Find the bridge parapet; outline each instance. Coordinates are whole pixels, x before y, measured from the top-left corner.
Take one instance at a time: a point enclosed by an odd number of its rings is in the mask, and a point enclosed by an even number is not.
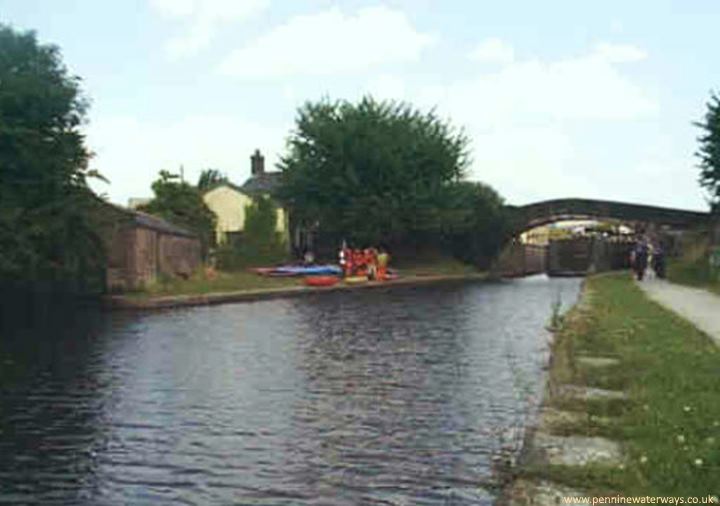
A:
[[[539,226],[558,221],[584,219],[609,220],[618,220],[628,222],[651,223],[670,226],[674,228],[689,228],[697,226],[710,224],[712,214],[703,212],[621,202],[587,199],[571,198],[544,201],[522,206],[508,206],[513,224],[513,232],[518,233]]]

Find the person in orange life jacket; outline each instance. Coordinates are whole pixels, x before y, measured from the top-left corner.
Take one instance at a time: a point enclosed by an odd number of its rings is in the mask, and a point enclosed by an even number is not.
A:
[[[366,276],[367,273],[364,255],[362,250],[357,249],[352,251],[353,263],[353,274],[359,276]]]
[[[387,277],[387,269],[389,261],[389,255],[383,246],[381,247],[377,256],[377,276],[379,280],[385,280]]]
[[[353,264],[352,251],[347,245],[344,240],[339,253],[341,269],[342,267],[344,277],[351,276],[352,272]]]
[[[372,247],[367,249],[366,250],[366,258],[368,266],[368,277],[373,280],[378,278],[377,273],[378,273],[377,264],[377,255],[378,253],[376,248]]]

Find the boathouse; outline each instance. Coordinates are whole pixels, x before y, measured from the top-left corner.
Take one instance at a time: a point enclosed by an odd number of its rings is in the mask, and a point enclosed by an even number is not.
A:
[[[200,240],[194,233],[152,215],[138,211],[108,204],[107,209],[112,217],[104,235],[107,250],[106,289],[111,292],[116,292],[140,289],[163,278],[187,278],[200,266],[202,258]]]

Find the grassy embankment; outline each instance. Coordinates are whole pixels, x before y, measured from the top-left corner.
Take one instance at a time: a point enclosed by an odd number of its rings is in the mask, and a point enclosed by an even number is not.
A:
[[[707,256],[703,256],[697,259],[691,260],[680,259],[669,262],[667,275],[668,279],[676,283],[708,289],[716,293],[720,293],[720,277],[718,277],[718,272],[713,272],[710,266]]]
[[[710,243],[707,231],[702,231],[693,233],[689,233],[683,241],[681,258],[670,259],[667,270],[667,278],[673,282],[696,287],[708,289],[715,292],[720,293],[720,273],[711,269],[709,259]]]
[[[701,496],[720,493],[720,350],[703,334],[691,325],[647,299],[625,273],[587,278],[585,301],[569,313],[557,335],[550,373],[550,386],[568,383],[628,392],[629,401],[614,400],[570,401],[561,397],[549,396],[548,406],[581,413],[580,420],[555,427],[554,432],[564,435],[602,436],[623,443],[627,457],[623,464],[613,468],[598,466],[582,468],[552,466],[521,471],[522,475],[539,477],[597,494]],[[585,368],[577,365],[576,358],[581,355],[615,357],[621,364],[608,368]]]
[[[271,289],[302,286],[302,279],[290,277],[272,277],[260,276],[250,271],[224,272],[218,272],[213,276],[208,276],[202,268],[187,280],[177,279],[165,279],[147,287],[143,290],[126,294],[131,297],[140,298],[180,295],[194,295],[214,293]],[[474,268],[451,258],[435,256],[423,259],[405,259],[398,262],[391,262],[391,267],[396,269],[402,278],[406,279],[415,277],[438,276],[452,276],[476,274],[480,271]]]

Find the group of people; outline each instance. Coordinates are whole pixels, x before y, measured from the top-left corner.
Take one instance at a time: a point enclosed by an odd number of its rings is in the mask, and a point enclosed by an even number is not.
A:
[[[345,277],[366,277],[371,280],[385,280],[389,276],[387,271],[390,256],[385,249],[372,247],[364,249],[351,249],[344,244],[339,253],[339,261]]]
[[[637,242],[631,251],[630,256],[630,263],[638,281],[642,281],[645,277],[647,268],[650,267],[658,278],[665,278],[665,254],[662,248],[659,244],[655,244],[644,238]]]

